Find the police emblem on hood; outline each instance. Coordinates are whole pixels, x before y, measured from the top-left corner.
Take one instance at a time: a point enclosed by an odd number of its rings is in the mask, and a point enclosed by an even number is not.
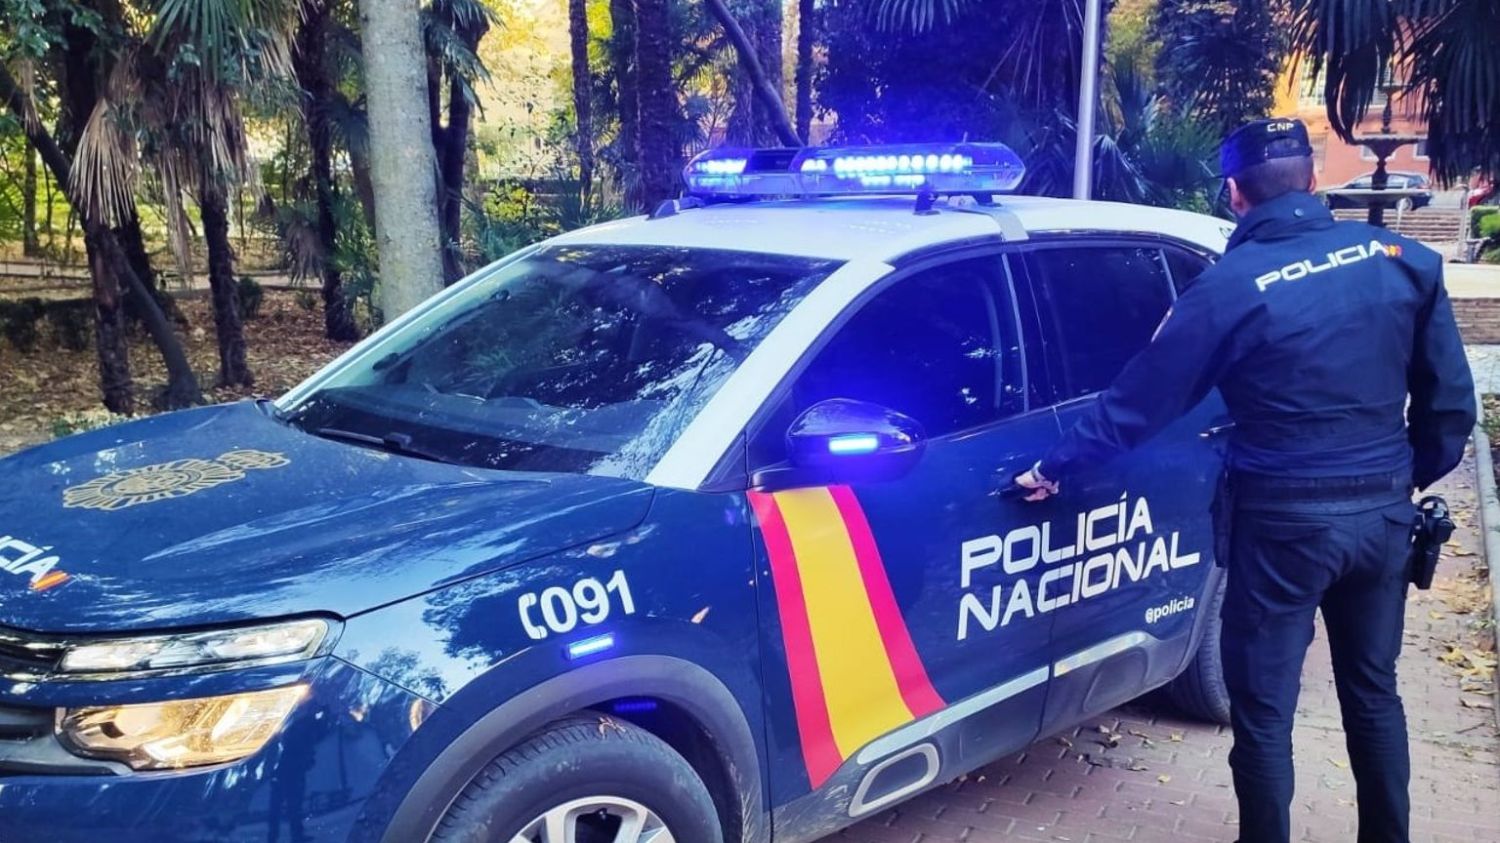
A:
[[[243,479],[247,471],[272,469],[287,465],[290,461],[282,454],[252,450],[235,450],[211,460],[191,458],[115,472],[63,490],[64,507],[113,511],[137,505],[182,497]]]

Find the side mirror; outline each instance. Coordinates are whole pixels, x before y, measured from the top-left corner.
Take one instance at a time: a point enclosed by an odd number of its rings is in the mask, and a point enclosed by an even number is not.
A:
[[[788,464],[756,472],[753,482],[758,489],[780,489],[854,482],[876,482],[897,479],[911,470],[920,459],[926,443],[925,431],[915,419],[876,404],[846,399],[831,399],[814,405],[799,416],[787,432]]]

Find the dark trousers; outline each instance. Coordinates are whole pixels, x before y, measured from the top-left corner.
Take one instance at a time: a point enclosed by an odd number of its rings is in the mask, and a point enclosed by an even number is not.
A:
[[[1304,657],[1314,633],[1314,614],[1321,608],[1328,637],[1351,767],[1357,783],[1359,841],[1408,841],[1410,764],[1404,710],[1397,690],[1396,663],[1401,648],[1407,583],[1406,556],[1415,509],[1406,494],[1388,492],[1346,500],[1239,500],[1235,505],[1223,618],[1222,651],[1235,740],[1229,759],[1240,810],[1241,843],[1280,843],[1290,840],[1289,808],[1293,795],[1292,731]]]

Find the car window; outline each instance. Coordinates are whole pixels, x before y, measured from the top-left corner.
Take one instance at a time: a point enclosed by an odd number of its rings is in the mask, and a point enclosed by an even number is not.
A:
[[[311,433],[389,443],[444,461],[505,470],[588,473],[642,479],[761,339],[815,286],[839,266],[836,262],[770,255],[673,247],[588,245],[551,247],[492,271],[399,332],[349,362],[289,412],[290,423]]]
[[[987,424],[1014,412],[1022,402],[1019,350],[1015,336],[1014,311],[1004,293],[1003,266],[998,255],[955,262],[901,280],[865,304],[818,350],[752,443],[752,463],[770,465],[785,459],[784,433],[798,414],[822,400],[843,398],[872,402],[918,419],[931,438]]]
[[[1128,361],[1147,344],[1172,303],[1171,283],[1159,248],[1111,245],[1062,247],[1035,250],[1030,256],[1043,331],[1050,335],[1055,383],[1060,400],[1095,393],[1107,387]]]
[[[1179,295],[1186,291],[1211,264],[1204,258],[1180,248],[1167,248],[1162,251],[1166,258],[1175,291]]]

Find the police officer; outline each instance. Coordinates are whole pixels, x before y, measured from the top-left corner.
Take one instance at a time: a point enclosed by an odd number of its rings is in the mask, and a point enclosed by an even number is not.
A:
[[[1244,843],[1287,842],[1294,781],[1291,737],[1302,665],[1318,608],[1326,625],[1358,799],[1359,841],[1408,841],[1410,769],[1404,713],[1396,682],[1407,580],[1406,559],[1414,512],[1410,494],[1439,480],[1459,463],[1476,415],[1473,383],[1442,279],[1441,257],[1418,243],[1364,223],[1335,221],[1317,197],[1307,128],[1295,119],[1250,122],[1223,142],[1220,157],[1232,208],[1240,220],[1224,256],[1179,298],[1150,345],[1129,364],[1086,416],[1032,469],[1016,479],[1034,501],[1056,494],[1078,467],[1102,462],[1143,442],[1219,388],[1235,424],[1229,444],[1230,511],[1222,649],[1235,741],[1230,757]]]

